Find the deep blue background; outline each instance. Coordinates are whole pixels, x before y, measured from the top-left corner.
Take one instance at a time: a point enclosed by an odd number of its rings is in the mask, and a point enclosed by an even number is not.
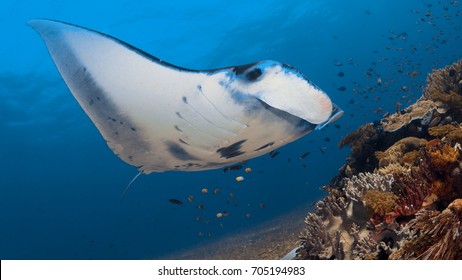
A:
[[[303,205],[307,205],[324,194],[318,188],[328,183],[343,163],[349,149],[338,150],[337,142],[360,124],[378,119],[386,112],[394,112],[396,101],[405,105],[415,101],[421,94],[426,75],[431,69],[447,65],[462,57],[461,40],[462,6],[455,1],[362,1],[325,0],[297,1],[87,1],[20,1],[4,0],[0,5],[0,204],[0,259],[136,259],[157,258],[173,251],[212,241],[245,228],[255,226]],[[111,152],[94,126],[75,101],[58,74],[41,39],[25,22],[33,18],[49,18],[70,22],[110,34],[173,64],[194,69],[216,68],[247,63],[264,59],[278,60],[295,66],[326,92],[346,112],[343,118],[323,130],[315,132],[279,150],[280,154],[271,161],[267,155],[247,162],[254,172],[246,175],[243,171],[169,172],[140,177],[123,202],[119,200],[124,188],[136,173],[136,169],[125,164]],[[180,206],[168,203],[169,197],[183,200],[186,205]],[[218,220],[214,214],[226,210],[230,216]],[[238,183],[233,178],[242,174],[247,179]],[[209,195],[200,194],[201,188],[209,188]],[[300,155],[308,151],[311,155],[301,161]],[[188,195],[195,195],[194,203],[187,202]],[[210,194],[216,188],[220,188],[220,195]],[[236,195],[228,205],[230,191]],[[383,82],[382,86],[376,86],[379,75]],[[196,209],[199,204],[205,205],[203,210]],[[415,70],[422,74],[410,75]]]

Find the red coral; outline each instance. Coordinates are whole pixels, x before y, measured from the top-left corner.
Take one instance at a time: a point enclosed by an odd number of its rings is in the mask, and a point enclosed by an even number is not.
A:
[[[417,170],[413,168],[409,174],[395,174],[394,176],[395,182],[393,186],[395,195],[397,195],[397,206],[393,212],[386,214],[386,219],[390,224],[396,217],[405,216],[411,216],[418,212],[422,208],[427,196],[430,194],[430,180]]]

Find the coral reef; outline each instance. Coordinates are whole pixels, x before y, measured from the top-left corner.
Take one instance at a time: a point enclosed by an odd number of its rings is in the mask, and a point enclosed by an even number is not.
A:
[[[390,259],[462,259],[462,199],[456,199],[442,212],[433,210],[423,209],[416,214],[416,218],[410,221],[405,227],[403,231],[412,238],[405,239],[402,246],[390,255]]]
[[[447,125],[443,125],[434,127],[430,127],[428,131],[431,136],[439,137],[449,139],[452,141],[461,142],[462,140],[462,129],[459,125],[451,124],[445,124]]]
[[[462,108],[462,70],[461,72],[462,64],[462,60],[453,64],[442,69],[437,70],[427,77],[427,87],[424,95],[427,99],[442,102],[448,105],[449,108],[458,109]]]
[[[340,147],[351,146],[351,153],[337,175],[325,189],[329,194],[317,203],[315,213],[309,213],[306,218],[306,230],[301,233],[299,249],[296,256],[300,259],[462,259],[462,87],[462,60],[452,65],[433,72],[427,78],[427,86],[421,98],[414,104],[394,114],[386,116],[382,120],[365,124],[339,142]]]

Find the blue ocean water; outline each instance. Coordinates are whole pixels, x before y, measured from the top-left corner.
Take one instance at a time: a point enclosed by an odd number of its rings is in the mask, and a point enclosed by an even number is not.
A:
[[[427,73],[461,58],[462,3],[455,1],[363,1],[320,0],[302,1],[74,1],[20,1],[4,0],[0,6],[0,134],[0,259],[158,259],[171,252],[211,242],[244,229],[251,228],[298,207],[308,205],[324,194],[319,188],[329,182],[348,155],[348,149],[339,149],[336,143],[360,124],[380,119],[383,114],[412,103],[421,95]],[[277,60],[295,66],[326,92],[346,112],[342,118],[329,126],[280,149],[277,157],[262,156],[245,163],[253,172],[216,170],[199,172],[168,172],[141,176],[121,203],[120,198],[125,187],[137,172],[114,155],[90,120],[79,106],[60,77],[40,37],[25,22],[34,18],[49,18],[74,23],[112,35],[175,65],[195,69],[219,68],[267,59]],[[215,214],[226,210],[230,215],[217,220]],[[170,203],[171,198],[183,201],[183,206]],[[236,182],[235,176],[245,176],[245,181]],[[208,195],[200,193],[203,188],[209,189]],[[299,159],[307,151],[309,156]],[[192,194],[193,202],[187,200]]]

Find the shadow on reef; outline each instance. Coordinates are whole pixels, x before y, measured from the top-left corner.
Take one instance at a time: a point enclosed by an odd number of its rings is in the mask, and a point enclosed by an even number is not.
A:
[[[339,142],[340,147],[347,145],[351,147],[351,153],[337,175],[328,186],[323,187],[328,191],[327,197],[317,202],[315,213],[308,213],[305,220],[306,226],[300,237],[301,246],[297,251],[297,259],[462,259],[462,71],[462,60],[446,68],[434,71],[427,77],[427,86],[422,96],[416,103],[401,111],[384,117],[381,121],[365,124]]]

